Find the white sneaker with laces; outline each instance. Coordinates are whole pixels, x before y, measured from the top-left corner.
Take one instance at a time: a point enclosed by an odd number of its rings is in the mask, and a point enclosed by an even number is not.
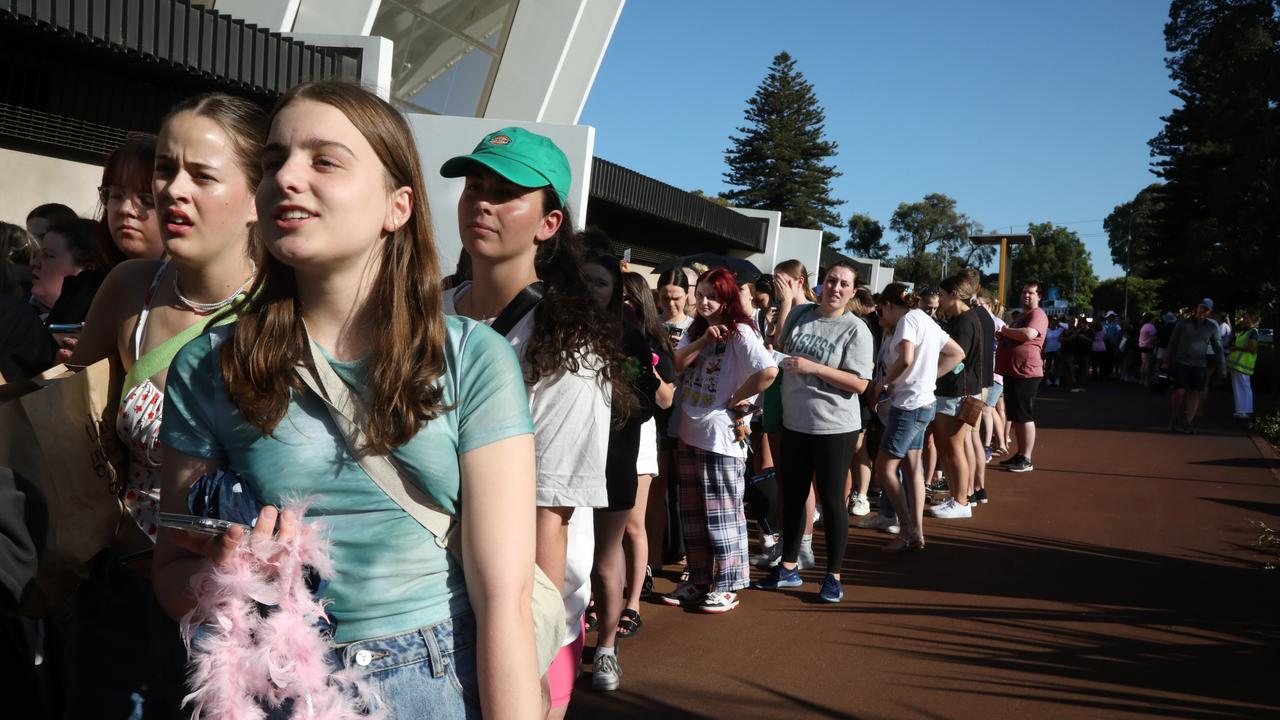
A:
[[[782,548],[782,541],[777,541],[770,545],[764,545],[762,552],[752,556],[750,560],[750,564],[755,567],[768,568],[776,567],[781,560]]]
[[[736,608],[739,604],[738,594],[735,592],[723,592],[713,591],[706,594],[698,608],[702,612],[717,614],[728,612]]]
[[[898,534],[900,531],[900,524],[896,519],[892,519],[880,514],[874,516],[857,522],[854,525],[859,528],[866,529],[878,530],[892,534]]]
[[[866,497],[859,494],[854,494],[850,503],[850,514],[859,517],[868,515],[870,512],[870,507],[869,502]]]
[[[948,502],[931,508],[933,517],[940,519],[963,519],[972,517],[972,509],[968,504],[962,505],[953,499],[949,499]]]
[[[673,591],[660,597],[665,604],[676,606],[680,606],[693,604],[699,602],[705,594],[690,582],[681,582]]]
[[[614,691],[619,687],[621,671],[616,655],[605,655],[597,652],[593,663],[592,686],[594,690],[605,692]]]

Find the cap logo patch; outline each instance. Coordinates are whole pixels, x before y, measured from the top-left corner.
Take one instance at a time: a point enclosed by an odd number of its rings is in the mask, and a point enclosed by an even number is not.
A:
[[[498,134],[489,139],[489,144],[494,145],[508,145],[512,140],[507,134]]]

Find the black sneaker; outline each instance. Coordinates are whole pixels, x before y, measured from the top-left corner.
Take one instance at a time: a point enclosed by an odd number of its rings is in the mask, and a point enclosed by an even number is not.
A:
[[[1021,463],[1024,458],[1020,453],[1017,453],[1004,460],[999,463],[999,466],[1007,468]]]
[[[1029,459],[1019,456],[1019,463],[1009,466],[1008,469],[1011,472],[1021,473],[1033,471],[1034,467]]]
[[[988,501],[988,496],[985,488],[975,490],[975,493],[970,496],[970,503],[986,504]]]

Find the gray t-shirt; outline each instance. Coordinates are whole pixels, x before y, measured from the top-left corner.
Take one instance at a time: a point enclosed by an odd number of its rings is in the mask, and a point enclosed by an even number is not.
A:
[[[789,331],[784,341],[784,354],[802,357],[827,366],[854,373],[863,378],[870,378],[873,370],[873,338],[866,324],[855,314],[848,312],[834,318],[822,318],[814,306],[808,305],[793,310],[788,320]],[[785,371],[782,384],[783,426],[790,430],[809,434],[824,435],[856,431],[862,428],[858,395],[833,386],[814,376]]]

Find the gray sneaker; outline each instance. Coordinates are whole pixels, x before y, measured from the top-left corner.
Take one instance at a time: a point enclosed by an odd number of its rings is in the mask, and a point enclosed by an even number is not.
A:
[[[593,666],[592,684],[593,690],[604,692],[614,691],[619,687],[620,679],[622,672],[616,655],[605,655],[597,652],[594,659]]]

